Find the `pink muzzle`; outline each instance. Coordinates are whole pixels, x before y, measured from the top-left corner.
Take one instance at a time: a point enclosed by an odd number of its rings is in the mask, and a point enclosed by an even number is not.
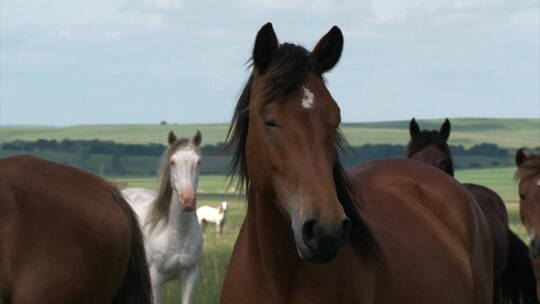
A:
[[[190,189],[186,189],[181,192],[179,199],[179,201],[184,211],[192,211],[195,209],[196,205],[196,194]]]

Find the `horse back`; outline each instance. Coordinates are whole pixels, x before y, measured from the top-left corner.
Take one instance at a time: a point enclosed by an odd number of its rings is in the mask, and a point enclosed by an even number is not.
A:
[[[128,262],[131,236],[129,223],[120,206],[116,204],[111,192],[114,187],[98,177],[77,169],[28,156],[18,156],[0,160],[0,242],[0,286],[4,286],[4,293],[9,295],[13,290],[27,293],[23,297],[39,297],[30,290],[35,287],[34,293],[43,290],[72,298],[89,292],[99,298],[112,298],[122,279]],[[109,290],[103,290],[102,286],[112,286]],[[56,303],[61,303],[63,298],[59,297]]]
[[[358,201],[364,211],[365,219],[371,227],[384,252],[387,261],[386,270],[380,273],[378,283],[384,285],[376,297],[387,303],[399,300],[400,303],[489,303],[491,298],[492,267],[491,236],[486,222],[481,211],[468,191],[459,183],[443,172],[417,161],[405,159],[387,159],[367,162],[348,171],[358,190]]]

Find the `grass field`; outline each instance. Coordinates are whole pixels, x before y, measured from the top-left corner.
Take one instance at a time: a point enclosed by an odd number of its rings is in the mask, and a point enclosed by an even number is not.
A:
[[[203,257],[201,264],[201,270],[196,292],[196,303],[218,303],[221,288],[231,251],[246,212],[246,203],[240,195],[231,193],[228,181],[225,176],[200,176],[198,199],[198,206],[205,205],[217,206],[223,200],[229,201],[229,207],[227,223],[223,237],[217,239],[214,227],[209,226],[206,232]],[[526,237],[525,231],[519,220],[517,198],[517,186],[512,177],[514,168],[498,168],[496,169],[482,169],[457,171],[456,178],[462,182],[478,183],[490,187],[499,193],[507,203],[512,229],[525,239]],[[155,189],[158,182],[153,178],[126,178],[116,180],[124,187],[145,187]],[[164,304],[180,303],[179,281],[168,282],[163,291]]]
[[[11,127],[1,126],[0,131],[0,142],[6,142],[16,140],[57,139],[55,140],[70,139],[88,140],[92,139],[109,140],[125,143],[164,143],[169,130],[173,130],[180,136],[191,136],[197,129],[201,130],[203,137],[203,144],[212,144],[224,141],[227,130],[229,124],[193,124],[189,125],[85,125],[62,127]],[[462,145],[466,147],[485,142],[494,143],[502,147],[513,148],[540,144],[540,119],[457,119],[452,119],[452,133],[450,139],[451,145]],[[409,140],[408,121],[394,121],[392,122],[362,123],[349,123],[343,124],[342,128],[350,143],[357,146],[368,143],[373,144],[404,144]],[[421,128],[438,130],[443,120],[419,120]]]

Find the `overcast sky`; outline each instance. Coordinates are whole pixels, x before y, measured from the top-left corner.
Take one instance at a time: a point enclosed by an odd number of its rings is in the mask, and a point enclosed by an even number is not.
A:
[[[540,117],[540,2],[536,0],[232,0],[106,0],[83,1],[62,0],[0,0],[0,125],[38,124],[58,125],[120,123],[157,123],[162,120],[180,123],[229,122],[238,95],[248,75],[246,61],[250,56],[256,32],[267,21],[273,22],[279,40],[300,43],[309,49],[335,24],[341,28],[345,37],[344,53],[337,67],[327,75],[331,92],[341,107],[343,120],[349,122],[451,117]]]

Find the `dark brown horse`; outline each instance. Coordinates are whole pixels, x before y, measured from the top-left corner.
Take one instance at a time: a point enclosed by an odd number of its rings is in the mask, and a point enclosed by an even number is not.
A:
[[[530,252],[533,260],[534,270],[537,280],[536,290],[540,295],[540,154],[526,154],[522,149],[518,149],[515,160],[517,169],[515,176],[519,183],[520,213],[522,221],[531,237]]]
[[[535,287],[535,280],[527,246],[509,228],[507,211],[503,200],[498,194],[486,187],[474,184],[464,184],[473,195],[484,213],[492,232],[494,256],[494,270],[495,280],[494,303],[537,303]],[[439,131],[421,130],[414,117],[410,122],[409,129],[411,138],[407,147],[406,156],[423,162],[438,168],[453,176],[454,172],[451,150],[447,144],[451,128],[450,121],[446,118]]]
[[[27,156],[0,159],[0,302],[17,304],[76,303],[151,303],[151,290],[141,231],[134,213],[115,187],[98,177],[75,168]]]
[[[247,188],[248,210],[233,252],[223,288],[221,303],[400,303],[405,304],[490,303],[492,295],[492,258],[489,228],[480,210],[464,187],[444,173],[420,162],[402,159],[372,161],[344,172],[335,153],[344,139],[339,134],[340,110],[327,89],[322,75],[336,65],[342,52],[343,38],[341,31],[335,26],[319,41],[312,52],[296,45],[285,43],[280,45],[270,23],[262,27],[257,36],[253,52],[253,71],[238,102],[227,144],[235,150],[233,171],[238,173]]]

